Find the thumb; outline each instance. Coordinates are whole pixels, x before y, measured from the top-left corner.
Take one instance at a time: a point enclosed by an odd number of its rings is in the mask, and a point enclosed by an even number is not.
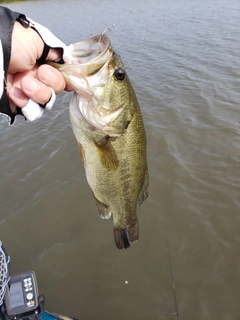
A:
[[[54,49],[50,48],[50,50],[47,56],[46,60],[48,60],[54,62],[60,62],[58,61],[62,60],[63,50],[62,48],[56,49]]]
[[[38,62],[42,63],[46,60],[54,61],[57,62],[61,60],[62,61],[63,52],[66,47],[66,45],[59,39],[48,29],[42,25],[30,19],[29,20],[33,28],[35,29],[42,39],[44,44],[44,47],[42,55],[38,61]]]

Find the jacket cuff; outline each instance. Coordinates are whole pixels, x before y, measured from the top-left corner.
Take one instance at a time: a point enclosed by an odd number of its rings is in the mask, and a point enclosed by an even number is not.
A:
[[[17,19],[20,15],[20,13],[14,12],[9,9],[5,7],[0,6],[0,36],[2,47],[1,45],[2,57],[2,64],[0,60],[1,74],[0,72],[1,77],[0,78],[2,91],[2,95],[0,97],[0,114],[5,115],[8,119],[10,124],[13,124],[14,120],[16,114],[11,111],[9,101],[6,92],[6,84],[4,79],[7,74],[9,65],[11,53],[11,49],[12,33],[14,24]]]

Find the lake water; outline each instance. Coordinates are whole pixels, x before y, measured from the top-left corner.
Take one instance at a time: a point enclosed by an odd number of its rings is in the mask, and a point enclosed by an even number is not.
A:
[[[140,240],[128,250],[118,251],[115,247],[112,232],[112,220],[104,221],[100,219],[90,189],[87,184],[76,142],[69,122],[68,109],[71,93],[60,93],[54,108],[35,123],[20,121],[11,128],[1,119],[1,142],[1,189],[0,236],[11,257],[11,272],[16,273],[28,270],[36,270],[40,292],[46,295],[46,309],[85,320],[154,320],[177,319],[188,320],[239,319],[240,275],[240,94],[240,2],[236,0],[174,0],[170,1],[156,0],[107,1],[87,0],[14,2],[7,7],[23,13],[46,26],[67,44],[73,43],[100,33],[115,24],[114,30],[109,32],[114,48],[122,57],[141,105],[148,139],[148,162],[150,174],[150,197],[138,211],[140,226]]]

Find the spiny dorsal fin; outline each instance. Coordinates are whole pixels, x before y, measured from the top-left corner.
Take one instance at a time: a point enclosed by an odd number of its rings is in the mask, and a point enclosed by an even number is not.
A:
[[[112,145],[108,137],[107,137],[99,143],[95,142],[99,156],[101,162],[104,167],[111,170],[115,170],[117,169],[119,165],[119,161],[115,150]]]

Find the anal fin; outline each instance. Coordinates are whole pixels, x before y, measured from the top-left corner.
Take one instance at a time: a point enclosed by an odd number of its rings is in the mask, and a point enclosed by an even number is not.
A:
[[[97,199],[94,194],[93,194],[98,210],[99,214],[102,219],[109,219],[111,216],[111,212],[108,206]]]

